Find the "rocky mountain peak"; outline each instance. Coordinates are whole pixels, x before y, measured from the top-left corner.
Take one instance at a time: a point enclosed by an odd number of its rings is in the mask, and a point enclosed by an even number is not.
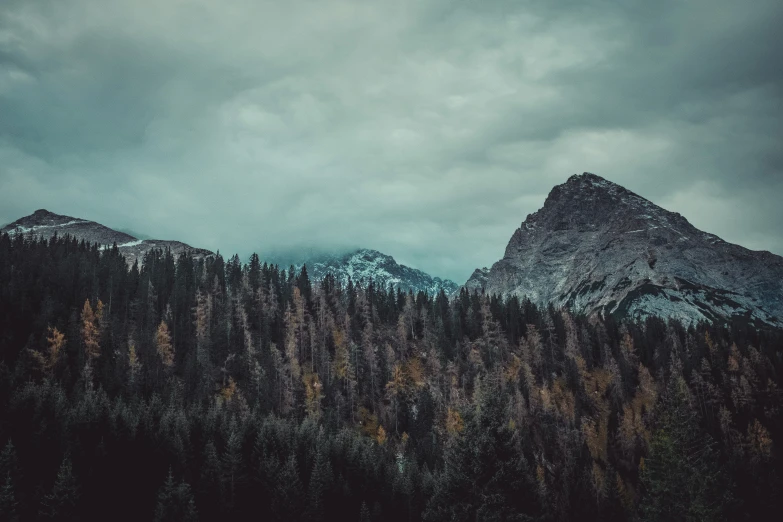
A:
[[[571,176],[565,183],[555,186],[550,192],[541,210],[529,216],[525,223],[531,224],[543,222],[557,230],[573,227],[592,228],[604,224],[608,221],[624,221],[635,216],[645,219],[675,219],[680,215],[668,212],[642,197],[617,184],[591,173]]]
[[[591,173],[572,176],[564,183],[553,188],[541,209],[527,217],[509,241],[503,258],[487,272],[477,270],[465,286],[470,289],[481,288],[491,293],[523,295],[538,303],[569,307],[580,312],[600,312],[634,316],[657,315],[692,322],[700,320],[725,320],[739,315],[749,320],[783,325],[783,259],[767,252],[754,252],[697,229],[678,213],[668,211],[617,184]]]
[[[58,215],[51,212],[45,209],[37,209],[32,215],[33,218],[39,219],[43,219],[51,217],[57,217]]]

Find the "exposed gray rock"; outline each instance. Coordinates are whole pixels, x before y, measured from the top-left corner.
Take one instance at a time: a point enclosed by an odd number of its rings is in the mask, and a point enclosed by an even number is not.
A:
[[[196,257],[202,257],[213,255],[211,251],[193,247],[178,241],[157,240],[151,239],[140,240],[126,233],[117,231],[92,221],[56,214],[42,209],[1,228],[0,232],[4,232],[10,235],[23,234],[48,239],[56,234],[61,237],[67,234],[77,239],[99,244],[103,248],[109,248],[115,243],[131,265],[136,259],[141,263],[145,253],[153,249],[170,249],[173,255],[177,256],[184,252],[190,253]]]
[[[487,285],[490,269],[485,267],[475,270],[464,286],[471,292],[475,290],[483,290]]]
[[[397,263],[393,257],[371,249],[360,249],[341,255],[330,255],[322,256],[311,259],[306,262],[309,276],[314,280],[321,280],[330,272],[341,284],[346,285],[349,278],[355,283],[362,282],[367,285],[371,278],[375,286],[387,289],[390,284],[407,291],[409,289],[415,292],[424,291],[432,295],[438,294],[442,288],[448,296],[457,290],[460,286],[452,281],[433,277],[420,270]]]
[[[751,322],[783,326],[783,258],[765,251],[752,251],[696,229],[680,214],[667,211],[633,192],[593,174],[572,175],[564,184],[554,187],[542,208],[527,217],[511,238],[504,255],[487,273],[477,270],[465,285],[469,289],[481,288],[490,293],[524,296],[539,304],[550,303],[586,313],[600,312],[639,318],[649,315],[675,318],[687,323],[705,320],[724,322],[732,316],[741,316]]]

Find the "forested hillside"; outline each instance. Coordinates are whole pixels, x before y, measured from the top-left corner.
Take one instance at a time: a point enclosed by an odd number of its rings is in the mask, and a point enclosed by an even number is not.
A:
[[[0,520],[350,520],[371,521],[432,520],[764,520],[783,509],[781,472],[783,331],[749,329],[747,324],[689,327],[652,317],[641,323],[572,315],[567,311],[540,308],[516,297],[505,300],[464,290],[456,296],[403,293],[395,289],[337,284],[331,276],[316,285],[302,272],[263,264],[255,254],[247,265],[218,255],[199,259],[154,249],[130,269],[120,252],[64,237],[40,239],[2,234],[0,246]]]

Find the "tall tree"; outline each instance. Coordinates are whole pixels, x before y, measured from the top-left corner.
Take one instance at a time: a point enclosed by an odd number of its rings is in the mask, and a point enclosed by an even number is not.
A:
[[[158,497],[158,501],[154,516],[154,522],[197,522],[198,516],[194,500],[189,486],[186,482],[182,481],[176,484],[170,467],[166,480],[160,490]]]
[[[58,472],[55,482],[51,491],[43,499],[39,513],[42,518],[60,521],[78,520],[81,519],[77,504],[79,496],[78,487],[74,475],[70,458],[66,456],[63,460]]]
[[[660,407],[657,426],[652,437],[649,456],[643,461],[641,475],[642,499],[639,508],[641,519],[647,521],[669,520],[674,521],[707,521],[724,519],[726,507],[731,499],[731,486],[724,474],[712,440],[699,429],[698,421],[687,402],[687,387],[682,376],[674,376]]]

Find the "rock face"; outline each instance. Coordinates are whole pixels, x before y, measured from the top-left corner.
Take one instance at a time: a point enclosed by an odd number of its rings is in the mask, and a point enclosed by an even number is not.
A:
[[[324,256],[306,261],[308,273],[313,280],[322,280],[329,272],[343,285],[347,284],[349,277],[354,283],[361,282],[366,285],[371,279],[376,286],[386,288],[391,284],[405,291],[409,289],[415,292],[424,291],[434,296],[442,289],[448,296],[460,287],[452,281],[433,277],[419,270],[397,263],[393,257],[374,250],[366,249],[360,249],[343,255],[329,256]]]
[[[490,293],[524,296],[539,304],[550,303],[586,313],[609,313],[624,317],[642,318],[649,315],[675,318],[689,324],[702,320],[725,322],[733,317],[757,324],[783,325],[783,258],[765,251],[752,251],[696,229],[681,214],[670,212],[616,184],[590,173],[572,176],[564,184],[554,187],[542,208],[527,217],[511,238],[503,258],[486,271],[477,270],[465,285],[469,290],[480,288]]]
[[[128,260],[129,265],[137,260],[141,262],[145,253],[153,249],[170,249],[173,255],[177,256],[184,251],[198,257],[204,257],[214,254],[210,251],[193,247],[177,241],[156,240],[150,239],[141,240],[122,232],[117,231],[95,222],[68,216],[60,215],[41,209],[8,225],[2,227],[0,231],[13,235],[20,234],[31,235],[48,239],[54,235],[63,236],[67,234],[77,239],[99,244],[105,249],[116,243],[120,251]]]

